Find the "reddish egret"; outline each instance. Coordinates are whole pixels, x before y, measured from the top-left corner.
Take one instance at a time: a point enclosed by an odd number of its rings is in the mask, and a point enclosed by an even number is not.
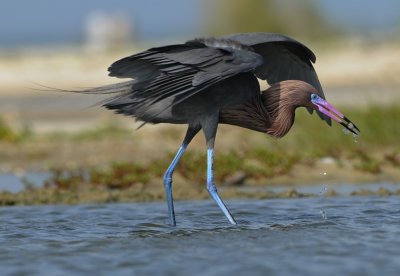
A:
[[[299,42],[283,35],[264,33],[237,34],[216,38],[194,39],[182,44],[171,45],[153,48],[116,61],[108,69],[110,76],[134,79],[122,83],[81,91],[87,93],[110,94],[114,95],[103,103],[106,108],[114,110],[118,113],[130,116],[143,123],[160,123],[187,124],[188,128],[182,144],[164,175],[164,181],[170,224],[176,225],[173,202],[172,187],[172,176],[176,166],[192,138],[202,129],[206,138],[207,150],[207,181],[206,185],[208,192],[231,223],[237,223],[219,196],[213,178],[213,151],[217,128],[219,123],[234,125],[268,134],[277,137],[283,137],[293,125],[296,107],[306,107],[311,114],[314,109],[330,126],[332,118],[354,134],[359,132],[358,128],[347,118],[326,101],[316,73],[312,65],[316,58],[312,51]],[[257,78],[267,81],[272,86],[261,92]]]

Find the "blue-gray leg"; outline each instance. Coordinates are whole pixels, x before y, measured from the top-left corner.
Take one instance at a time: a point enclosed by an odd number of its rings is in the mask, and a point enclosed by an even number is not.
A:
[[[219,114],[215,112],[215,114],[208,116],[203,119],[201,123],[205,136],[208,150],[207,153],[207,189],[211,197],[213,198],[232,225],[233,224],[237,224],[233,217],[230,213],[218,194],[216,187],[214,183],[213,174],[213,151],[216,134],[218,126],[219,118]]]
[[[212,198],[213,198],[220,208],[225,215],[228,219],[230,223],[235,225],[237,224],[235,220],[220,197],[215,186],[213,178],[213,149],[208,149],[207,154],[207,189]]]
[[[164,179],[164,186],[166,194],[167,206],[168,204],[169,221],[170,225],[175,226],[176,222],[174,208],[172,190],[172,176],[175,169],[177,165],[187,146],[195,135],[197,134],[200,129],[200,126],[194,127],[189,126],[186,135],[182,144],[178,151],[173,160],[164,174],[163,181]]]
[[[176,223],[174,209],[173,201],[172,188],[172,176],[174,171],[177,164],[184,152],[187,146],[187,144],[183,143],[185,144],[182,144],[173,160],[164,174],[163,181],[164,179],[164,186],[166,194],[167,206],[168,204],[169,221],[170,225],[176,226]]]

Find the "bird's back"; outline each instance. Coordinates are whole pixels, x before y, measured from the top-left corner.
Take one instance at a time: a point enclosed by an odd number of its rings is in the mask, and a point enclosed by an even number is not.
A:
[[[142,99],[135,99],[135,91],[131,93],[128,101],[117,99],[118,103],[104,104],[107,108],[116,110],[117,113],[135,117],[137,120],[148,123],[162,123],[185,124],[198,121],[204,116],[208,114],[217,114],[221,110],[236,109],[246,105],[254,99],[259,100],[260,94],[259,84],[255,76],[250,73],[242,73],[213,85],[194,95],[182,101],[180,97],[173,95],[151,104],[151,99],[148,99],[149,104],[145,104]]]

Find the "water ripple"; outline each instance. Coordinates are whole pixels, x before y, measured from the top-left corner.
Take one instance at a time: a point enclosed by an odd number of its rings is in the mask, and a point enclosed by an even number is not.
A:
[[[210,275],[251,274],[255,275],[276,274],[300,275],[351,274],[373,275],[377,274],[394,275],[400,269],[397,258],[400,246],[399,202],[397,197],[378,198],[374,197],[343,197],[327,198],[316,198],[281,200],[231,201],[227,204],[239,222],[237,226],[230,225],[212,201],[176,202],[177,227],[166,225],[167,220],[165,203],[118,204],[110,205],[8,207],[0,209],[0,263],[2,274],[35,274],[39,275],[84,274],[152,275],[156,274],[177,275]],[[321,215],[321,209],[328,215],[325,220]]]

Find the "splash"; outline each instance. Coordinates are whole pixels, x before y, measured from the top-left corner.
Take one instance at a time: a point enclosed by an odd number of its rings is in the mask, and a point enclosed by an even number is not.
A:
[[[324,186],[323,188],[319,193],[320,196],[324,196],[328,190],[327,186]]]
[[[353,133],[353,139],[355,143],[358,143],[358,135],[357,135]]]
[[[323,220],[327,220],[328,218],[326,213],[325,210],[321,209],[320,208],[319,212]],[[326,194],[328,190],[328,187],[326,186],[324,186],[320,193],[320,196],[325,197]],[[324,172],[324,175],[326,175],[326,172]]]
[[[342,130],[345,135],[347,135],[351,133],[347,128],[343,128]]]

